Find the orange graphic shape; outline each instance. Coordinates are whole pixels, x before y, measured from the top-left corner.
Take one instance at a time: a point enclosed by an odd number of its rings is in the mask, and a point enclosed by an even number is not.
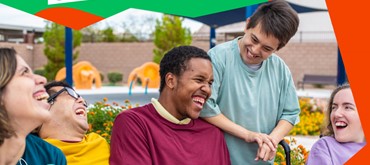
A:
[[[89,62],[85,61],[81,61],[74,65],[72,69],[73,74],[72,78],[76,89],[92,89],[93,84],[95,81],[95,87],[100,89],[101,85],[101,78],[98,70]],[[65,79],[66,77],[66,68],[64,67],[57,72],[55,79],[56,81],[60,81]]]
[[[71,8],[61,7],[57,7],[55,8],[49,8],[44,10],[38,11],[40,12],[35,13],[35,15],[46,19],[54,22],[71,28],[77,30],[79,30],[87,26],[102,20],[105,18],[80,10]]]
[[[129,75],[128,80],[128,86],[130,86],[131,82],[140,79],[142,83],[142,87],[145,88],[147,84],[148,86],[148,88],[159,88],[160,82],[159,69],[159,65],[153,62],[149,62],[145,63],[139,67],[135,68]]]

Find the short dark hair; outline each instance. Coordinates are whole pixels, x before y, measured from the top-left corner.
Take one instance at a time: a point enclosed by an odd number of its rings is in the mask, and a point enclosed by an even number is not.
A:
[[[286,1],[282,0],[274,0],[260,5],[254,13],[250,18],[249,22],[246,28],[247,29],[253,28],[260,24],[262,32],[266,34],[267,36],[271,35],[279,40],[279,45],[277,49],[278,50],[286,45],[290,39],[290,38],[294,36],[297,31],[299,23],[299,19],[297,13]]]
[[[166,53],[160,63],[160,76],[161,80],[159,92],[162,92],[165,85],[165,78],[166,74],[170,72],[177,76],[181,76],[181,75],[187,68],[187,63],[190,59],[195,58],[200,58],[205,59],[211,61],[211,59],[205,51],[199,48],[192,46],[180,46],[174,48]]]
[[[73,89],[67,82],[63,81],[52,81],[48,83],[44,86],[46,90],[46,92],[50,95],[51,95],[57,92],[58,91],[54,91],[50,89],[53,87],[57,87],[55,86],[61,87],[59,86],[64,87],[68,87]]]

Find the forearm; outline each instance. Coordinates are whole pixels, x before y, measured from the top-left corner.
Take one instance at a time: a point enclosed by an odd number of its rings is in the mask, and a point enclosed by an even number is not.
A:
[[[293,127],[293,125],[289,122],[285,120],[280,120],[277,125],[270,134],[270,136],[274,139],[275,143],[279,143],[290,131]]]
[[[243,127],[237,124],[230,120],[225,116],[223,114],[219,114],[219,115],[211,117],[203,118],[203,119],[219,128],[225,132],[242,139],[244,140],[248,137],[245,137],[252,132]]]

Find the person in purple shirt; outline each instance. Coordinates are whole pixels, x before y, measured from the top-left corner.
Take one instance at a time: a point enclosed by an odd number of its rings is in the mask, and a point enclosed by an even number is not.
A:
[[[198,118],[204,104],[211,94],[211,86],[213,82],[213,74],[211,60],[204,50],[191,46],[182,46],[174,48],[165,54],[160,64],[160,70],[161,84],[159,89],[160,93],[158,100],[153,98],[150,104],[124,111],[117,116],[114,122],[112,131],[111,146],[110,165],[122,165],[126,164],[139,165],[172,165],[176,164],[187,165],[201,165],[205,164],[220,165],[227,165],[231,164],[229,154],[224,137],[223,132],[218,128]]]
[[[366,145],[364,133],[361,124],[359,116],[354,99],[349,84],[344,85],[339,87],[333,91],[329,100],[328,108],[327,113],[328,111],[327,131],[323,134],[324,136],[315,143],[311,149],[306,165],[334,165],[343,164],[351,158],[355,154]]]

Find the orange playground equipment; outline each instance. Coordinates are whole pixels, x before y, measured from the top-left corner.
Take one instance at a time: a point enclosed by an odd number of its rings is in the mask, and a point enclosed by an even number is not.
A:
[[[86,61],[81,61],[74,65],[72,69],[73,74],[72,78],[76,89],[92,89],[93,83],[95,83],[95,85],[96,89],[101,87],[101,78],[99,72],[90,62]],[[66,77],[66,68],[64,67],[57,72],[55,79],[56,81],[60,81],[65,79]]]
[[[140,79],[142,83],[141,84],[143,88],[159,88],[160,82],[159,69],[159,65],[153,62],[147,62],[145,63],[139,67],[135,68],[129,75],[128,80],[128,85],[130,88],[131,89],[137,80]]]

